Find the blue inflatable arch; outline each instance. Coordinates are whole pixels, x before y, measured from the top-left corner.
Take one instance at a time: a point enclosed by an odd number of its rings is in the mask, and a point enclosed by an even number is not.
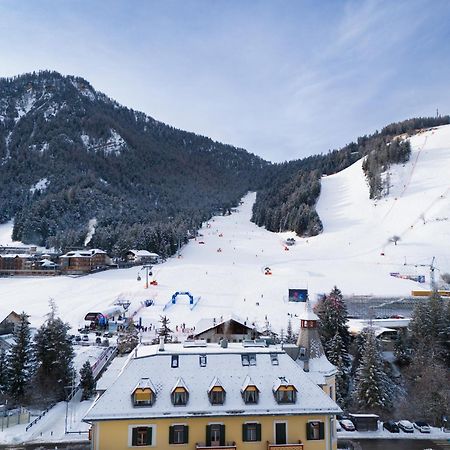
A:
[[[178,292],[178,291],[173,294],[171,299],[171,303],[174,304],[176,303],[176,299],[178,295],[187,295],[189,298],[190,299],[189,302],[191,305],[194,303],[194,299],[191,293],[189,292]]]

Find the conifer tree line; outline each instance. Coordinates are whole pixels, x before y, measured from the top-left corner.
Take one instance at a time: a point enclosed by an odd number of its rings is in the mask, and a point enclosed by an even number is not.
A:
[[[448,413],[450,406],[450,302],[435,295],[426,300],[418,300],[408,329],[398,333],[394,352],[396,363],[401,369],[401,376],[394,378],[390,366],[382,357],[381,344],[372,327],[367,327],[353,340],[349,334],[347,309],[341,291],[336,286],[329,294],[320,299],[315,308],[319,321],[319,331],[326,356],[337,368],[336,379],[336,396],[338,404],[345,410],[379,413],[386,417],[415,419],[420,418],[440,426],[443,415]]]
[[[302,237],[318,235],[323,229],[321,221],[315,209],[315,205],[319,197],[320,191],[320,180],[323,175],[330,175],[345,169],[362,157],[366,156],[363,167],[370,189],[370,198],[378,198],[382,195],[384,187],[381,175],[393,164],[403,163],[408,161],[411,151],[409,141],[397,139],[396,136],[412,134],[416,130],[450,123],[450,116],[428,118],[416,118],[389,125],[380,131],[368,136],[363,136],[339,150],[334,150],[326,154],[317,155],[299,160],[273,165],[265,169],[264,185],[258,192],[253,210],[252,221],[258,225],[266,227],[269,231],[294,231]]]
[[[55,305],[51,302],[51,310],[46,320],[32,337],[28,316],[25,312],[21,312],[19,322],[14,331],[12,345],[9,351],[1,350],[0,355],[0,394],[3,399],[8,399],[10,405],[46,405],[66,399],[70,393],[76,386],[76,375],[73,363],[74,353],[72,342],[68,333],[70,326],[57,317]],[[91,395],[95,386],[91,367],[86,364],[80,374],[81,378],[80,384],[83,389],[83,399]]]
[[[89,219],[98,219],[90,247],[99,247],[118,257],[131,248],[148,249],[165,257],[174,254],[179,243],[217,212],[230,210],[247,191],[258,191],[252,221],[272,231],[292,230],[303,236],[316,235],[322,231],[322,224],[314,207],[320,192],[320,176],[344,169],[364,155],[368,155],[365,167],[374,199],[381,192],[380,173],[390,164],[404,161],[408,152],[407,144],[399,142],[388,145],[394,136],[420,128],[450,123],[450,117],[412,119],[389,126],[371,136],[365,136],[339,150],[281,164],[273,164],[242,149],[216,142],[208,138],[173,128],[141,113],[124,107],[93,88],[85,79],[48,71],[0,79],[0,168],[0,224],[14,218],[13,240],[53,247],[62,251],[83,246],[88,230]],[[32,189],[37,182],[44,179],[48,181],[45,189]]]

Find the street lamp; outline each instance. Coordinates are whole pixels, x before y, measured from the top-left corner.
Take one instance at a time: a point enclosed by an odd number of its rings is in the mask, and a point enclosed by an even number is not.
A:
[[[146,273],[146,279],[145,288],[147,289],[149,286],[149,275],[152,276],[152,274],[151,270],[153,266],[151,265],[144,265],[140,270],[138,273],[137,277],[137,281],[141,281],[140,271],[145,269]]]

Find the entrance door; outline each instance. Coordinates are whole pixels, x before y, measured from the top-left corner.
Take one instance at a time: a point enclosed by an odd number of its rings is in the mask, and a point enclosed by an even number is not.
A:
[[[286,444],[287,442],[287,436],[286,423],[275,423],[275,443],[278,444]]]
[[[218,424],[214,424],[216,425],[211,425],[211,446],[220,446],[221,444],[221,426]]]

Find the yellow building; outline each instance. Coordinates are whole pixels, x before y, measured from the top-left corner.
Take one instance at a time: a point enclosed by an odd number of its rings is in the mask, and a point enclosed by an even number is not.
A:
[[[161,449],[207,450],[211,449],[234,450],[333,450],[337,448],[334,417],[340,410],[328,393],[321,389],[288,354],[279,348],[266,347],[254,341],[221,345],[195,341],[178,344],[140,346],[115,380],[96,401],[83,420],[92,424],[92,450],[123,450],[138,447]]]

